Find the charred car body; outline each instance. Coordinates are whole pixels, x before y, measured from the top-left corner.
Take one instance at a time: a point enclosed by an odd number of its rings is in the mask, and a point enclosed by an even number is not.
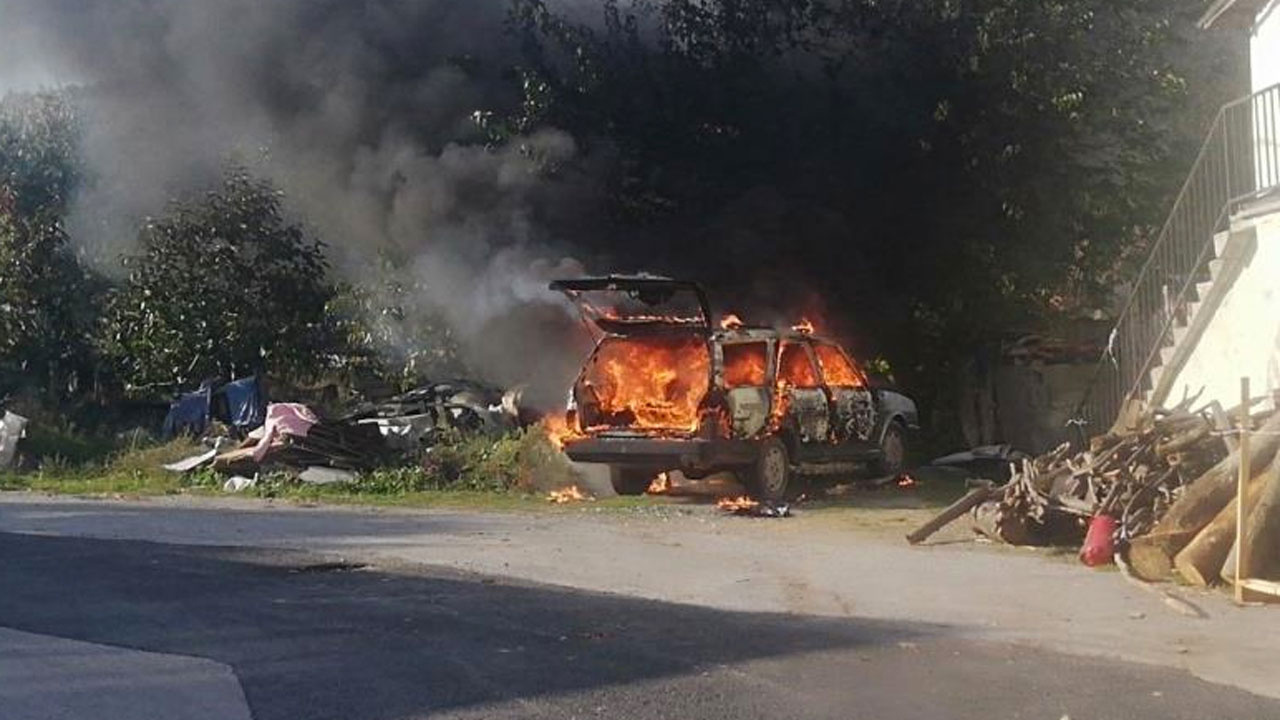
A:
[[[731,316],[714,328],[705,292],[694,283],[642,274],[557,281],[550,286],[574,299],[598,341],[572,388],[566,416],[565,452],[576,461],[609,464],[615,490],[621,494],[642,494],[657,473],[676,469],[695,479],[720,470],[732,470],[758,498],[781,499],[798,475],[843,473],[871,466],[884,475],[902,470],[908,433],[919,426],[915,402],[866,374],[836,343],[814,335],[807,326],[788,330],[744,326]]]

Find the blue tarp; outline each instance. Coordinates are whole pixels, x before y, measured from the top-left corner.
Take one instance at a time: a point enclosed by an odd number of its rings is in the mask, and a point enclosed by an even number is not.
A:
[[[172,403],[162,431],[166,439],[181,434],[199,435],[205,431],[211,418],[215,418],[243,432],[247,432],[261,425],[265,419],[267,400],[262,384],[257,376],[235,380],[214,390],[212,381],[206,381],[197,392],[182,394]]]
[[[167,439],[183,434],[200,435],[207,427],[210,415],[211,386],[207,382],[196,392],[181,394],[172,404],[164,422],[162,436]]]
[[[225,394],[227,415],[224,421],[232,426],[245,431],[251,430],[259,426],[265,421],[266,399],[257,375],[233,381],[219,389],[218,393]]]

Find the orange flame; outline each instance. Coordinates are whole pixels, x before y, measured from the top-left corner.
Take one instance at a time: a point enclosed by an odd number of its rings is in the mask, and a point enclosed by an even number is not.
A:
[[[671,485],[669,476],[667,472],[660,472],[652,481],[646,491],[649,494],[665,494],[671,491]]]
[[[864,387],[865,379],[859,371],[836,346],[823,343],[815,343],[814,348],[821,371],[827,384],[834,387]]]
[[[815,330],[813,323],[805,318],[801,318],[799,322],[795,324],[792,328],[793,331],[804,334],[813,334]]]
[[[907,474],[903,474],[898,478],[896,483],[898,487],[907,488],[916,486],[918,483],[913,477]]]
[[[717,502],[717,507],[722,510],[730,512],[734,512],[751,510],[759,506],[759,502],[747,496],[740,496],[738,497],[722,497]]]
[[[791,397],[788,383],[780,378],[776,383],[772,406],[766,430],[771,433],[776,432],[781,428],[784,419],[789,409]]]
[[[733,313],[726,313],[723,317],[720,323],[721,328],[725,330],[733,330],[741,328],[744,324],[737,314]]]
[[[762,342],[733,343],[724,345],[724,381],[727,388],[750,387],[762,387],[766,385],[767,344]]]
[[[548,495],[546,499],[550,502],[557,504],[568,504],[568,503],[594,500],[594,498],[587,494],[574,484],[565,488],[558,490],[551,491]]]
[[[700,337],[615,338],[601,344],[585,378],[584,389],[589,391],[598,403],[601,424],[692,432],[698,427],[698,406],[709,388],[710,354],[705,340]]]
[[[541,426],[549,441],[559,450],[563,450],[565,441],[581,435],[574,428],[570,427],[564,415],[548,415],[542,421]]]

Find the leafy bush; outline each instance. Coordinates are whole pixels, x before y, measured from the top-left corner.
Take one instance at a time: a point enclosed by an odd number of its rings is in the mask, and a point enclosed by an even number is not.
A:
[[[62,226],[62,216],[77,177],[76,152],[78,126],[69,102],[61,94],[9,95],[0,101],[0,397],[21,387],[37,387],[55,400],[65,392],[74,392],[93,369],[89,338],[97,316],[95,300],[100,284],[78,261]]]
[[[136,385],[188,384],[209,377],[231,377],[261,371],[283,378],[304,378],[320,372],[335,341],[325,310],[335,291],[326,279],[327,267],[322,244],[284,217],[281,195],[269,183],[254,179],[244,169],[229,168],[222,185],[197,202],[174,202],[166,216],[149,221],[140,234],[142,254],[124,259],[129,275],[126,283],[112,294],[109,304],[107,346],[120,363],[126,380]]]
[[[575,481],[574,473],[567,460],[553,448],[543,433],[537,430],[524,430],[493,438],[480,435],[451,435],[435,446],[423,452],[419,462],[413,465],[383,468],[362,475],[350,488],[355,491],[376,494],[400,494],[430,490],[458,490],[487,492],[528,491],[562,486]]]

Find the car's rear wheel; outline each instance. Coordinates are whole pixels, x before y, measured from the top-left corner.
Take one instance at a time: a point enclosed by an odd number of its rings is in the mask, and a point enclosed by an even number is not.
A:
[[[780,501],[786,497],[792,474],[789,455],[785,443],[777,437],[769,437],[761,443],[756,463],[746,473],[746,487],[758,500]]]
[[[656,474],[648,469],[643,468],[610,466],[610,480],[616,494],[629,496],[640,495],[645,493]]]
[[[897,476],[906,470],[907,460],[907,447],[905,433],[901,424],[895,421],[890,423],[886,429],[880,444],[881,455],[875,466],[878,477]]]

